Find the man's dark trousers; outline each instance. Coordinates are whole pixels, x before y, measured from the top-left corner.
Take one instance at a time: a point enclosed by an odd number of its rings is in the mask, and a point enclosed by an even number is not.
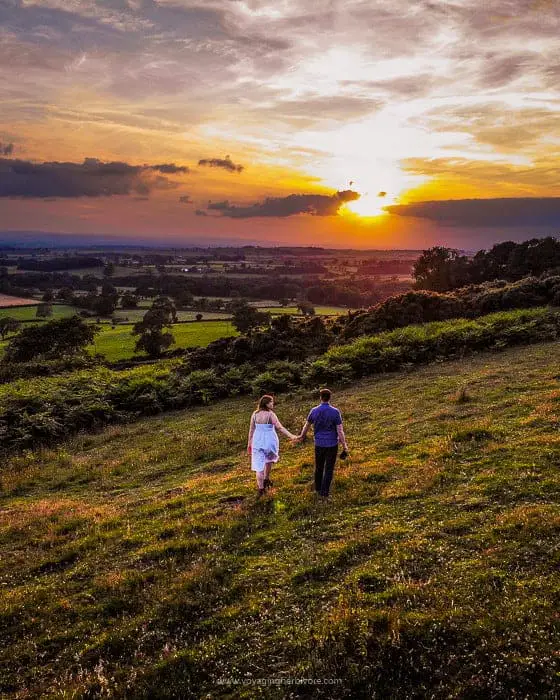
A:
[[[315,446],[315,491],[324,497],[328,496],[333,475],[338,449],[338,445],[330,447]]]

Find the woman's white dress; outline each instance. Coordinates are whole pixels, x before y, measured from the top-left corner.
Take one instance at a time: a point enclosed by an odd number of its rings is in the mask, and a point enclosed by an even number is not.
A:
[[[261,424],[255,422],[255,428],[252,439],[251,465],[251,469],[257,472],[264,471],[266,463],[276,463],[279,459],[279,439],[274,426],[272,423]]]

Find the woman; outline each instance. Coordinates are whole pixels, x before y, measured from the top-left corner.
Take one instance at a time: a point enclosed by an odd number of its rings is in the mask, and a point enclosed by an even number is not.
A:
[[[272,464],[279,461],[279,441],[276,429],[292,440],[296,440],[296,436],[284,428],[273,411],[274,401],[273,397],[269,395],[263,395],[259,401],[256,410],[251,417],[247,449],[247,453],[251,455],[251,467],[254,472],[255,470],[259,496],[263,495],[266,489],[272,486],[270,475]]]

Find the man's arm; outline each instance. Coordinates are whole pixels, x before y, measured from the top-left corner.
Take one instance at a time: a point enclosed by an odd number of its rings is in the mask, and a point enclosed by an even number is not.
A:
[[[307,419],[298,438],[300,441],[304,441],[306,437],[308,431],[311,424]]]
[[[347,451],[348,451],[348,447],[342,423],[341,423],[337,425],[337,432],[339,444],[342,445],[343,449]]]

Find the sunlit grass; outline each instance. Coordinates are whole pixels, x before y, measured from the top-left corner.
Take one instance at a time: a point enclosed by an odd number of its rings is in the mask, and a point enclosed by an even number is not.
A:
[[[337,465],[331,502],[318,504],[311,493],[312,446],[289,447],[284,441],[271,495],[258,501],[244,448],[252,401],[244,398],[115,427],[96,435],[83,435],[53,450],[25,453],[9,461],[0,472],[0,627],[2,631],[0,689],[5,697],[254,697],[254,689],[218,684],[219,678],[342,678],[340,697],[371,697],[372,687],[382,697],[554,697],[558,670],[558,632],[555,621],[560,583],[558,548],[560,521],[558,346],[548,343],[361,382],[336,394],[334,402],[343,411],[352,457]],[[296,432],[315,399],[303,392],[278,398],[277,412],[283,423]],[[468,402],[456,398],[468,386]]]
[[[176,340],[171,349],[204,346],[215,340],[237,334],[230,321],[201,321],[196,323],[180,324],[174,324],[170,330]],[[113,327],[101,326],[101,331],[96,335],[95,340],[89,349],[93,352],[103,354],[107,361],[111,362],[133,357],[135,344],[139,336],[133,336],[131,325]]]

